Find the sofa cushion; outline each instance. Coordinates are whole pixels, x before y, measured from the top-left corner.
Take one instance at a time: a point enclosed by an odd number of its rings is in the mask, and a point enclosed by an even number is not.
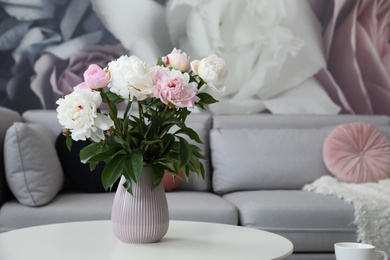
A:
[[[35,124],[20,123],[16,122],[7,131],[4,146],[4,158],[5,170],[7,182],[13,194],[21,204],[29,206],[41,206],[51,201],[61,189],[64,181],[62,169],[54,146],[52,137],[43,126]]]
[[[333,243],[340,241],[357,241],[357,228],[353,223],[355,218],[353,206],[332,196],[326,196],[299,190],[276,190],[268,191],[264,190],[262,191],[250,191],[236,192],[224,195],[223,198],[235,205],[239,209],[240,223],[243,226],[265,230],[279,234],[290,240],[294,245],[294,252],[333,252]]]
[[[382,179],[390,178],[390,141],[388,137],[376,127],[369,124],[361,123],[350,123],[341,125],[335,128],[325,140],[323,148],[323,153],[324,161],[329,171],[339,179],[345,182],[359,183],[366,182],[377,182]]]
[[[322,148],[323,142],[333,128],[329,128],[311,129],[213,129],[210,134],[211,144],[211,150],[213,166],[213,189],[218,193],[223,194],[229,192],[244,190],[273,189],[301,189],[305,184],[310,183],[322,176],[330,174],[323,161],[322,154]]]
[[[116,193],[68,193],[59,193],[52,202],[39,208],[35,207],[26,207],[13,200],[5,203],[0,212],[0,233],[3,232],[31,226],[56,223],[78,221],[105,220],[110,219],[113,200]],[[167,194],[167,198],[170,215],[170,219],[175,220],[189,220],[220,223],[238,225],[238,215],[237,210],[231,203],[216,195],[208,192],[186,191],[174,191]]]

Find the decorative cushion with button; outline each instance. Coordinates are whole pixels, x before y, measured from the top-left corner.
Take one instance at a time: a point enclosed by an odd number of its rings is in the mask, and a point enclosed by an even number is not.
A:
[[[323,147],[323,155],[324,161],[329,171],[339,179],[345,182],[352,183],[375,182],[390,177],[390,142],[387,136],[378,128],[366,123],[352,123],[340,125],[334,129],[325,140]]]

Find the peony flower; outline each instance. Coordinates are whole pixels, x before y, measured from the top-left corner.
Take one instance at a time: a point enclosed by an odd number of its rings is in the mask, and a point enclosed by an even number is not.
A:
[[[83,75],[86,86],[91,89],[100,89],[106,87],[109,81],[109,73],[101,69],[98,65],[92,63],[84,73]]]
[[[188,107],[193,108],[195,103],[199,101],[199,99],[196,95],[197,91],[197,84],[194,82],[189,83],[190,78],[189,74],[185,73],[184,74],[179,71],[174,69],[170,70],[159,67],[156,71],[154,77],[154,81],[155,85],[153,89],[153,93],[156,98],[160,98],[162,102],[170,107]]]
[[[389,42],[390,36],[390,2],[385,0],[373,1],[358,0],[353,2],[337,0],[331,2],[325,1],[315,1],[311,0],[310,3],[324,26],[324,52],[328,66],[318,73],[318,78],[332,99],[343,108],[343,113],[362,114],[379,114],[390,115],[390,46]]]
[[[225,81],[226,89],[226,95],[218,97],[218,93],[212,93],[212,84],[206,91],[210,91],[213,96],[218,98],[219,102],[208,107],[213,114],[237,114],[258,113],[266,109],[273,113],[310,113],[333,114],[338,113],[339,107],[334,104],[318,82],[312,79],[325,64],[322,47],[319,43],[322,39],[321,32],[321,27],[306,1],[274,0],[248,0],[244,1],[228,0],[221,1],[217,0],[200,1],[178,0],[169,0],[167,4],[166,22],[168,26],[172,42],[175,47],[185,49],[187,54],[193,57],[206,57],[213,53],[224,59],[229,73]],[[312,102],[315,96],[316,102]]]
[[[174,48],[171,53],[166,56],[163,57],[162,60],[166,65],[173,68],[174,69],[179,70],[182,72],[188,72],[190,68],[190,62],[189,58],[185,52],[181,52],[181,50],[179,49]]]
[[[227,71],[225,63],[223,59],[214,54],[213,54],[208,57],[201,60],[195,60],[191,63],[191,67],[192,71],[205,81],[210,88],[215,92],[224,93],[226,90],[224,83],[227,76]]]
[[[99,142],[105,138],[103,131],[107,130],[113,125],[113,121],[108,117],[97,112],[97,110],[101,104],[102,100],[99,92],[91,90],[87,88],[82,88],[77,86],[72,93],[60,99],[56,102],[58,105],[57,111],[58,115],[57,116],[60,123],[62,125],[67,129],[71,130],[72,139],[76,141],[81,140],[85,140],[90,137],[95,142]]]
[[[111,91],[125,99],[131,99],[131,101],[134,97],[139,100],[143,100],[152,95],[154,69],[149,66],[146,63],[135,56],[129,56],[124,55],[114,61],[108,63],[108,69],[111,75],[111,81],[109,85]]]

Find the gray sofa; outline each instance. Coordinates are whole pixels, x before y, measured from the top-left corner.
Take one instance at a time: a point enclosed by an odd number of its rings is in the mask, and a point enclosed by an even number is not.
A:
[[[314,181],[323,175],[329,175],[322,158],[322,143],[335,126],[345,123],[358,121],[380,126],[390,125],[390,118],[386,116],[340,115],[273,115],[267,114],[230,116],[211,116],[207,114],[192,114],[186,124],[196,130],[204,143],[202,147],[209,161],[205,162],[206,176],[204,180],[191,176],[189,183],[183,182],[173,191],[167,192],[167,196],[171,219],[201,221],[238,225],[270,231],[281,235],[291,240],[294,245],[294,254],[287,259],[334,259],[333,244],[340,241],[355,241],[357,237],[354,222],[354,210],[352,206],[334,197],[320,195],[302,190],[303,186]],[[4,170],[23,164],[24,175],[28,174],[28,158],[21,162],[16,156],[10,157],[10,147],[30,144],[23,139],[44,138],[48,138],[45,144],[32,150],[35,156],[33,164],[40,160],[46,161],[49,166],[46,175],[51,175],[51,171],[58,171],[53,164],[57,155],[52,152],[44,156],[53,158],[39,158],[40,150],[53,151],[54,141],[61,131],[55,111],[39,110],[28,111],[20,115],[13,111],[0,107],[0,145],[1,149],[0,164],[0,232],[38,225],[62,222],[109,219],[114,193],[87,193],[62,187],[43,205],[29,206],[14,197],[8,186],[15,188],[15,183],[7,185],[10,181]],[[5,137],[9,137],[14,122],[43,125],[42,136],[38,138],[31,134],[20,135],[11,143]]]

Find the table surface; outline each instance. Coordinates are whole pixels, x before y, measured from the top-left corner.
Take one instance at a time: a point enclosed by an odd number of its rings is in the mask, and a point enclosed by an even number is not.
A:
[[[265,231],[230,225],[200,222],[180,221],[170,221],[169,231],[160,242],[149,244],[126,244],[118,240],[113,233],[110,221],[86,221],[38,226],[16,230],[0,234],[0,260],[7,260],[50,260],[76,260],[141,259],[172,260],[181,259],[191,260],[220,259],[226,260],[249,259],[283,259],[292,253],[293,249],[292,243],[284,237]]]

